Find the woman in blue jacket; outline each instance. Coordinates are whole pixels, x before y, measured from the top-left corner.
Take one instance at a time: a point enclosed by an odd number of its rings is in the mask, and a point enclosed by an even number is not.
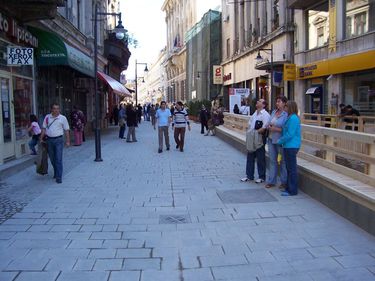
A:
[[[292,101],[288,101],[285,107],[288,113],[288,118],[282,130],[282,137],[278,140],[278,144],[279,144],[283,147],[286,166],[287,172],[287,186],[285,190],[280,194],[283,196],[288,196],[297,195],[298,191],[297,164],[297,154],[301,145],[301,125],[300,120],[298,116],[298,108],[296,102]]]

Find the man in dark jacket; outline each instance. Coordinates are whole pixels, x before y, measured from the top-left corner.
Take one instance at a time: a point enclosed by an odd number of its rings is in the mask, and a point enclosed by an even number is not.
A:
[[[132,104],[130,104],[127,106],[126,113],[127,117],[126,122],[128,127],[127,142],[137,142],[135,134],[135,127],[136,127],[138,123],[137,118],[137,113]],[[130,139],[130,135],[132,139],[131,141]]]
[[[201,125],[201,134],[204,134],[204,129],[205,127],[207,131],[208,129],[208,125],[207,123],[209,118],[209,114],[205,106],[203,105],[202,105],[199,116],[199,118]]]

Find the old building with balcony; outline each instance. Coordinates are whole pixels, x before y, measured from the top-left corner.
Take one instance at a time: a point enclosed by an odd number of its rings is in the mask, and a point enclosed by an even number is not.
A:
[[[296,25],[294,45],[295,53],[295,62],[297,69],[295,85],[296,99],[301,107],[302,112],[324,114],[336,114],[338,110],[338,104],[342,103],[353,106],[363,115],[375,115],[375,2],[370,0],[352,0],[322,1],[318,2],[312,1],[289,0],[287,5],[295,10],[294,18]]]
[[[166,12],[167,40],[166,59],[163,66],[166,68],[167,78],[167,91],[166,95],[167,101],[172,102],[180,100],[186,100],[185,92],[186,84],[186,48],[185,35],[188,30],[191,29],[196,22],[196,0],[165,0],[162,6],[162,11]]]
[[[292,11],[288,9],[286,0],[244,1],[229,1],[222,0],[222,62],[224,79],[223,96],[225,105],[229,110],[229,95],[233,94],[237,89],[249,89],[241,92],[251,95],[247,99],[249,102],[261,97],[272,103],[277,95],[285,95],[291,98],[293,97],[293,84],[283,79],[283,68],[285,64],[293,61],[293,30],[294,26],[293,21]],[[255,61],[259,54],[263,59],[259,62]],[[246,96],[241,96],[244,101]],[[271,77],[273,77],[273,83],[271,83]]]

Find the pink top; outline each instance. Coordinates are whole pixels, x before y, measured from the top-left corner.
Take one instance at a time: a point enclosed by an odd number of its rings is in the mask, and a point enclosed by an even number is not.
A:
[[[41,131],[39,124],[36,122],[32,122],[31,124],[33,133],[35,134],[33,135],[38,135],[42,132]]]

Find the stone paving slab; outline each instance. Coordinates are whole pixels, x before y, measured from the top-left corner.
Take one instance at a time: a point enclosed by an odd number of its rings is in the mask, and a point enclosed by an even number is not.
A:
[[[205,137],[200,134],[198,126],[193,126],[192,132],[187,132],[185,153],[174,150],[157,154],[157,135],[147,121],[137,129],[138,143],[127,143],[118,139],[115,134],[105,137],[102,148],[103,162],[97,163],[88,154],[89,148],[75,150],[76,155],[69,154],[75,166],[64,174],[63,184],[57,186],[49,176],[41,178],[34,174],[33,168],[26,169],[16,176],[8,178],[4,184],[15,189],[26,184],[31,191],[39,190],[38,196],[31,199],[21,212],[17,213],[0,225],[0,281],[34,280],[155,281],[191,281],[308,280],[375,280],[375,238],[302,193],[295,197],[282,198],[278,189],[267,189],[254,183],[242,183],[238,180],[243,177],[246,159],[241,153],[214,137]],[[242,191],[256,199],[244,202],[222,201],[218,194]],[[160,218],[171,216],[175,218],[185,214],[188,220],[165,224]],[[261,193],[272,200],[257,200],[256,195]]]

